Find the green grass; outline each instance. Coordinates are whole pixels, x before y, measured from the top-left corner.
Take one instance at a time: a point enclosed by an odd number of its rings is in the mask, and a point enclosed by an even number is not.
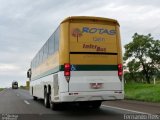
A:
[[[150,84],[134,83],[127,83],[129,84],[125,84],[125,99],[137,100],[141,101],[154,102],[160,102],[160,84],[152,85],[154,84]]]
[[[4,90],[2,89],[4,88],[0,88],[0,91]]]
[[[20,89],[29,90],[29,87],[25,86],[21,86],[19,87]]]

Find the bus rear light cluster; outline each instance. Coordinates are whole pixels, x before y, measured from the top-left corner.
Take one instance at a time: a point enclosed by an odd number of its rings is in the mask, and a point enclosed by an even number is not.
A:
[[[64,75],[67,81],[68,83],[70,79],[70,75],[71,65],[69,63],[65,63],[64,66]]]
[[[122,76],[123,74],[123,68],[122,64],[118,64],[118,76]]]
[[[64,76],[70,76],[70,65],[71,64],[68,63],[64,64]]]

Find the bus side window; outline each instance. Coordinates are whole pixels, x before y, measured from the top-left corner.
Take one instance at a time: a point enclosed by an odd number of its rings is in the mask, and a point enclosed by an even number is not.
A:
[[[53,54],[54,52],[54,35],[53,33],[49,39],[49,46],[48,44],[49,48],[48,52],[49,56]]]
[[[55,50],[57,51],[59,48],[59,36],[60,32],[60,28],[59,26],[55,33]]]

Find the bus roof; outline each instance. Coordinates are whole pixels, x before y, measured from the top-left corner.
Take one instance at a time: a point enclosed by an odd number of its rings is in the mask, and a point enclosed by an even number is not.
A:
[[[114,19],[106,18],[100,17],[86,16],[72,16],[68,17],[61,22],[62,23],[73,20],[92,20],[105,21],[113,22],[119,25],[118,21]]]

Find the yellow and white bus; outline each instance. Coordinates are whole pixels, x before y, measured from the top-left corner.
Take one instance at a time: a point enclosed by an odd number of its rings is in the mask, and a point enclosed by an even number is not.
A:
[[[40,98],[44,100],[44,104],[46,107],[50,107],[55,110],[59,107],[60,103],[72,102],[77,103],[81,105],[87,105],[94,108],[99,108],[102,101],[111,100],[119,100],[124,98],[123,74],[122,61],[121,41],[120,39],[119,24],[116,20],[112,19],[98,17],[76,16],[72,16],[74,17],[69,17],[62,21],[59,26],[39,51],[33,59],[31,63],[31,68],[28,72],[28,76],[30,79],[30,92],[34,99]]]

